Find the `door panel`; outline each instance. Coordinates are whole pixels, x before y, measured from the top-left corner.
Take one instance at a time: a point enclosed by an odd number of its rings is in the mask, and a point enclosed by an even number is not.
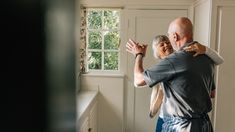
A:
[[[177,17],[182,16],[187,16],[188,10],[131,10],[127,12],[128,28],[128,38],[131,38],[140,43],[148,44],[148,48],[146,56],[144,59],[144,68],[149,67],[159,61],[153,57],[152,46],[151,47],[152,40],[154,36],[162,34],[166,35],[168,28],[170,22]],[[127,101],[127,131],[140,132],[154,132],[157,116],[153,119],[149,119],[149,106],[151,91],[151,89],[147,87],[141,88],[134,88],[133,81],[133,75],[134,57],[128,54],[127,63],[128,78]]]
[[[235,73],[234,67],[235,63],[234,58],[235,47],[234,43],[235,33],[234,35],[235,27],[234,25],[235,21],[235,8],[233,7],[225,7],[218,8],[219,12],[218,17],[219,18],[217,22],[219,23],[217,29],[218,27],[217,36],[217,44],[220,55],[224,57],[224,62],[222,65],[221,64],[217,73],[217,88],[216,86],[217,92],[216,90],[217,95],[215,99],[216,99],[215,112],[215,131],[218,132],[234,132],[235,128],[234,121],[235,117],[234,110],[235,112],[235,107],[232,102],[234,101],[234,95],[235,91],[234,87]]]

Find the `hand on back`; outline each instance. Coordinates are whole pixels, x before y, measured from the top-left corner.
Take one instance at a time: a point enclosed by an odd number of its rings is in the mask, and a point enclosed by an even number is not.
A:
[[[190,52],[195,52],[195,54],[193,56],[195,57],[201,54],[205,54],[206,50],[206,47],[203,45],[199,43],[194,43],[196,44],[193,44],[184,48],[185,51]]]

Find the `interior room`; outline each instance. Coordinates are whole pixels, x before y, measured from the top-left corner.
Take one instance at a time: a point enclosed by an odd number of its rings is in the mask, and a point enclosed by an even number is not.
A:
[[[4,69],[4,84],[6,92],[6,105],[3,114],[7,116],[4,122],[8,125],[2,125],[7,131],[44,132],[154,132],[158,114],[153,119],[149,118],[149,108],[151,91],[150,87],[136,88],[134,84],[133,68],[135,57],[126,51],[126,43],[130,38],[137,42],[149,45],[144,61],[144,67],[147,68],[161,60],[155,59],[151,47],[153,37],[160,34],[166,35],[170,22],[180,16],[187,17],[192,21],[194,28],[194,40],[218,52],[224,59],[224,63],[216,67],[215,71],[216,93],[215,97],[212,101],[213,107],[209,115],[215,132],[235,132],[235,107],[233,103],[235,72],[233,68],[235,64],[234,56],[235,46],[233,41],[235,28],[235,0],[112,0],[59,0],[17,1],[9,0],[1,6],[5,13],[2,26],[4,33],[3,40],[7,58]]]

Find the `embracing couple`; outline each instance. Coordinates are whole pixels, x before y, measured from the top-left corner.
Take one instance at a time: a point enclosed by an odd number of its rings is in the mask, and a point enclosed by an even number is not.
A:
[[[208,114],[212,109],[212,105],[211,98],[215,96],[214,66],[223,63],[223,58],[217,54],[214,50],[204,46],[193,40],[193,26],[190,20],[185,17],[180,17],[171,22],[168,29],[168,37],[164,35],[158,35],[153,40],[152,47],[155,58],[161,59],[159,62],[148,69],[143,69],[143,59],[146,53],[147,45],[137,43],[130,39],[126,45],[126,50],[135,56],[134,77],[134,83],[136,87],[147,85],[152,88],[152,91],[150,107],[150,117],[153,117],[160,110],[159,118],[157,123],[156,132],[214,132]]]

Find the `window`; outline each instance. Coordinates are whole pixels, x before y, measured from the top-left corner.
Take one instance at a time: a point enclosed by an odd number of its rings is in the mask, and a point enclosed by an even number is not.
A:
[[[102,10],[104,9],[88,9],[87,12],[87,35],[86,33],[87,45],[86,49],[87,55],[87,67],[88,71],[118,71],[120,66],[119,57],[120,51],[119,47],[120,43],[120,10],[108,9]]]

